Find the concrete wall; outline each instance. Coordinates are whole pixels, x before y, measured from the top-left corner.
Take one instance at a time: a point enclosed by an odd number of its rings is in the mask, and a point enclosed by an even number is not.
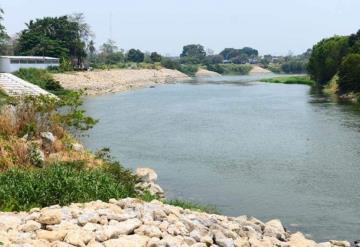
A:
[[[59,64],[19,64],[11,64],[9,58],[0,58],[0,73],[11,73],[17,71],[21,68],[32,68],[45,69],[49,67],[50,66],[59,66]]]

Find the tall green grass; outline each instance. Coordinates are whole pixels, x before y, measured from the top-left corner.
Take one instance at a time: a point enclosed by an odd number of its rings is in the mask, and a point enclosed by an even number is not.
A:
[[[315,81],[311,80],[309,76],[285,76],[283,77],[267,78],[259,80],[262,82],[276,83],[289,84],[299,84],[310,85],[314,85]]]
[[[80,162],[75,162],[71,163],[67,163],[51,165],[43,168],[38,168],[26,170],[22,169],[12,169],[0,174],[0,211],[25,211],[35,207],[44,207],[57,204],[62,205],[67,205],[74,202],[86,202],[96,200],[100,200],[107,201],[112,198],[117,198],[136,197],[135,186],[136,178],[129,170],[125,169],[116,163],[112,164],[107,164],[98,168],[87,168]]]

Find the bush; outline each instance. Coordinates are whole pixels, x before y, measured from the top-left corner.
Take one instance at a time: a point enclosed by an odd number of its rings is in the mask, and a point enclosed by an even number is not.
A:
[[[247,75],[250,71],[252,68],[252,66],[250,65],[244,64],[246,65],[240,64],[220,64],[219,66],[224,70],[223,74],[234,75]]]
[[[351,54],[347,56],[346,56],[343,61],[339,69],[339,89],[342,93],[350,91],[356,92],[360,92],[360,54]]]
[[[161,62],[161,65],[166,68],[169,69],[175,69],[179,70],[180,68],[180,62],[177,60],[172,59],[168,58],[163,58]]]
[[[183,73],[187,75],[192,77],[195,76],[195,75],[199,68],[199,65],[184,64],[180,66],[178,70]]]
[[[62,205],[68,205],[74,202],[78,203],[99,200],[107,201],[112,198],[120,198],[133,197],[137,196],[134,187],[135,187],[136,177],[131,175],[129,171],[119,166],[116,167],[112,164],[107,164],[103,167],[90,169],[85,167],[82,163],[78,162],[66,163],[53,165],[43,168],[27,170],[21,169],[13,169],[0,174],[0,211],[19,211],[28,210],[35,207],[44,207],[57,204]]]
[[[283,77],[267,78],[259,80],[262,82],[278,83],[289,84],[302,84],[309,85],[313,85],[316,83],[312,80],[311,80],[309,76],[291,76],[285,77],[285,76]]]
[[[14,73],[17,76],[22,79],[38,86],[48,91],[57,95],[61,95],[66,93],[67,91],[61,86],[59,82],[54,79],[52,75],[49,71],[43,69],[27,68],[28,69],[21,68],[20,70]]]
[[[226,71],[218,64],[207,64],[206,66],[207,70],[216,72],[220,74],[222,74]]]

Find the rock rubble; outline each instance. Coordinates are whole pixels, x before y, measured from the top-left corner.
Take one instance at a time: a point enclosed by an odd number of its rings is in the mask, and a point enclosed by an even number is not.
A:
[[[273,246],[288,247],[346,247],[351,245],[345,241],[334,241],[318,244],[311,240],[305,238],[302,233],[288,233],[279,220],[272,220],[265,223],[253,217],[244,216],[230,217],[193,211],[174,206],[168,205],[156,200],[148,203],[137,199],[128,198],[120,200],[111,199],[108,203],[97,201],[82,204],[78,203],[63,207],[55,206],[41,209],[35,208],[29,212],[13,213],[0,213],[0,241],[4,247],[70,247],[74,246],[81,247],[186,247],[268,247]]]

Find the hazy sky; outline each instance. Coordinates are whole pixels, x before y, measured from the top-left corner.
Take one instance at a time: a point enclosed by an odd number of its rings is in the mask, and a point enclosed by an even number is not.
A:
[[[84,13],[87,21],[96,35],[95,41],[98,46],[109,38],[115,40],[120,47],[125,49],[138,48],[147,51],[158,51],[164,54],[176,55],[180,53],[183,45],[191,43],[199,43],[218,52],[225,47],[231,47],[240,48],[246,46],[257,48],[261,54],[286,54],[290,51],[296,54],[304,51],[322,38],[331,36],[335,34],[343,35],[352,33],[360,29],[360,0],[196,0],[96,0],[1,0],[0,5],[5,11],[5,24],[10,34],[14,34],[25,28],[25,23],[32,19],[47,16],[56,16],[78,12]]]

